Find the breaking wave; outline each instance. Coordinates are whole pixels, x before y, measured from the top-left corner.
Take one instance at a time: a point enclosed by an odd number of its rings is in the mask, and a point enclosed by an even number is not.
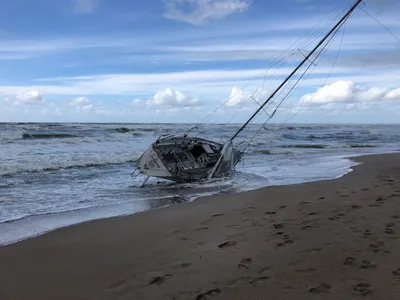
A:
[[[353,148],[373,148],[377,147],[376,145],[364,144],[351,144],[353,145],[349,145],[348,147]]]
[[[120,133],[127,133],[135,130],[123,127],[119,127],[121,128],[117,128],[113,130]]]
[[[62,133],[23,133],[22,138],[25,139],[44,139],[63,138],[75,138],[79,136],[77,136],[72,134]]]
[[[0,176],[10,176],[25,172],[29,173],[33,173],[55,171],[62,169],[82,168],[87,167],[99,167],[123,164],[126,163],[130,163],[135,164],[139,156],[137,155],[114,154],[112,155],[107,155],[89,158],[85,157],[78,159],[54,160],[37,161],[33,163],[18,164],[5,166],[0,166]]]
[[[313,149],[322,149],[330,147],[328,145],[318,144],[294,144],[292,145],[284,145],[283,148],[296,148]]]
[[[289,155],[294,153],[290,151],[288,151],[271,150],[270,150],[260,150],[256,152],[266,155]]]

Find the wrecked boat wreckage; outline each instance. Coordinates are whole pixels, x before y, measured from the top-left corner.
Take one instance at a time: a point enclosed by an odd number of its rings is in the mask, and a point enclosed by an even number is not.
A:
[[[327,32],[311,51],[306,55],[299,49],[293,49],[301,52],[304,57],[300,63],[293,70],[266,99],[263,103],[256,100],[253,95],[249,97],[257,103],[258,108],[252,115],[236,132],[232,137],[228,138],[225,143],[216,142],[195,136],[191,136],[187,133],[181,136],[173,135],[161,136],[152,144],[147,149],[140,157],[137,163],[137,167],[132,174],[133,178],[141,174],[145,176],[141,187],[146,183],[149,177],[153,177],[170,180],[177,182],[190,182],[210,179],[214,177],[220,177],[227,176],[233,172],[236,165],[243,159],[244,152],[251,142],[243,141],[235,145],[235,140],[238,136],[254,119],[261,111],[265,112],[268,118],[260,129],[273,117],[283,102],[284,102],[311,67],[315,66],[321,56],[342,27],[362,0],[356,0],[349,9],[336,17],[337,22],[334,21],[327,25]],[[267,104],[271,102],[276,96],[281,97],[272,109],[271,113],[266,112]],[[281,59],[286,59],[294,54],[290,53]]]

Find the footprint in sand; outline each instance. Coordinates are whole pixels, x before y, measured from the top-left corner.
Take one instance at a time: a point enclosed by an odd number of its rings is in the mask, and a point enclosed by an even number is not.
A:
[[[223,249],[229,247],[231,247],[237,245],[237,242],[235,241],[228,241],[223,243],[217,246],[221,249]]]
[[[198,228],[197,227],[196,231],[200,231],[207,230],[210,228],[206,226]]]
[[[340,216],[336,215],[334,216],[329,218],[329,220],[334,221],[340,220],[342,218]]]
[[[360,268],[363,269],[375,269],[377,266],[368,260],[363,260],[361,263]]]
[[[309,225],[305,225],[301,227],[302,228],[300,229],[305,231],[310,229],[314,226]]]
[[[182,263],[175,266],[178,268],[187,268],[193,264],[190,263]]]
[[[396,232],[392,229],[394,228],[388,227],[385,228],[385,233],[388,234],[393,234]]]
[[[374,252],[376,252],[380,251],[383,246],[384,248],[384,243],[382,242],[377,242],[370,244],[370,246]]]
[[[269,211],[271,212],[265,212],[266,215],[274,215],[278,212],[274,211]]]
[[[280,230],[278,229],[283,229],[284,228],[284,224],[273,224],[273,226],[274,228]]]
[[[294,243],[294,241],[289,239],[287,240],[282,241],[284,242],[279,242],[276,244],[278,248],[279,247],[280,247],[292,244]]]
[[[160,285],[162,284],[171,277],[173,276],[169,274],[166,274],[168,275],[154,277],[150,280],[149,284],[152,285]]]
[[[218,289],[213,289],[206,292],[198,295],[195,299],[198,300],[203,300],[210,299],[215,296],[217,296],[221,294],[221,290],[217,288]]]
[[[264,277],[260,277],[252,280],[248,283],[254,286],[261,284],[262,284],[268,280],[270,278],[265,276]]]
[[[302,252],[306,253],[315,253],[323,251],[323,249],[321,248],[314,248],[310,249],[307,249]]]
[[[392,274],[396,280],[400,281],[400,268],[392,272]]]
[[[251,277],[245,276],[247,277],[242,277],[232,280],[228,280],[227,283],[227,287],[231,287],[229,288],[235,287],[239,285],[246,284],[248,284],[249,280],[251,280]]]
[[[367,283],[360,283],[353,287],[353,292],[359,295],[364,295],[364,296],[370,293],[371,293],[372,289],[371,290],[371,285]]]
[[[237,224],[229,224],[225,226],[228,228],[238,227],[241,225]]]
[[[373,233],[369,230],[364,230],[363,234],[363,238],[367,238],[371,236],[372,234]]]
[[[351,209],[360,209],[363,207],[360,205],[353,204],[352,206],[351,204]]]
[[[294,271],[298,273],[301,274],[310,274],[315,273],[319,270],[312,268],[309,268],[305,269],[299,269]]]
[[[219,217],[225,215],[221,213],[217,214],[212,215],[212,217]]]
[[[267,266],[265,267],[264,267],[257,272],[260,274],[264,272],[269,270],[270,268],[271,267]]]
[[[386,223],[385,228],[385,233],[388,234],[394,234],[395,232],[393,228],[396,225],[393,223]]]
[[[237,267],[240,268],[244,269],[248,269],[252,263],[254,261],[250,258],[245,258],[247,259],[244,259],[239,263]]]
[[[307,215],[309,216],[314,216],[320,214],[317,212],[312,212]]]
[[[326,283],[322,283],[315,287],[310,289],[309,292],[312,294],[321,294],[330,292],[331,288],[332,287],[328,284]]]
[[[352,257],[347,257],[344,262],[343,265],[351,265],[353,266],[357,264],[357,262],[356,258]]]

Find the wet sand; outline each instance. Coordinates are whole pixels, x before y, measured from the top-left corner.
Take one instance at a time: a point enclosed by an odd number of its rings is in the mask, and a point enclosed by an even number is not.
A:
[[[297,185],[265,188],[240,194],[208,197],[189,203],[129,216],[90,222],[58,230],[42,236],[0,248],[0,300],[37,299],[147,299],[191,299],[195,300],[216,299],[384,299],[400,299],[400,154],[357,157],[362,164],[349,174],[339,179]]]

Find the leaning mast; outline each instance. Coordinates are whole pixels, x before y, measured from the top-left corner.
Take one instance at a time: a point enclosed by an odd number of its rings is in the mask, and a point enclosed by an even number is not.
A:
[[[318,49],[331,35],[333,33],[345,23],[347,19],[353,12],[356,8],[363,0],[357,0],[347,12],[336,24],[321,40],[313,49],[300,63],[276,89],[245,123],[239,129],[230,139],[229,142],[236,138],[240,133],[255,117],[264,107],[282,88],[295,74],[310,58]]]

